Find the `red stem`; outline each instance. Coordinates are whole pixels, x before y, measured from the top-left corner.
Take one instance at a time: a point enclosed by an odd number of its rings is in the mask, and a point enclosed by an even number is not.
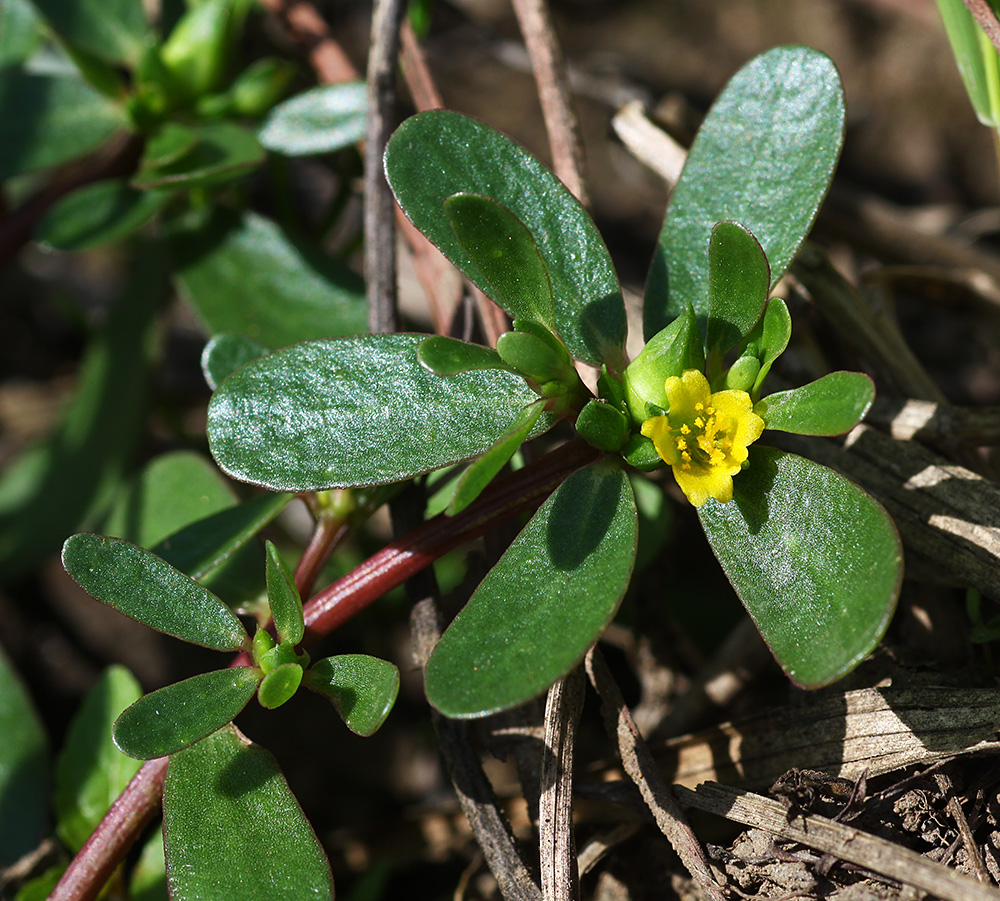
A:
[[[360,566],[312,598],[304,607],[306,630],[304,645],[313,643],[445,553],[479,537],[516,514],[535,507],[571,473],[594,460],[598,452],[582,442],[573,441],[487,489],[478,500],[456,516],[439,515],[401,538],[396,539]],[[68,867],[47,901],[90,901],[94,899],[160,803],[168,758],[159,758],[145,762]],[[231,665],[249,665],[249,660],[241,653]]]
[[[315,582],[331,554],[348,534],[349,529],[345,521],[327,519],[321,515],[318,519],[312,536],[297,565],[294,577],[295,583],[301,597],[312,594]]]

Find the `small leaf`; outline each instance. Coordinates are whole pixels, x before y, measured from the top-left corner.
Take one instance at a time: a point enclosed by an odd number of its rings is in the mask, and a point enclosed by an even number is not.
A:
[[[359,81],[320,86],[306,91],[286,100],[272,109],[258,130],[257,138],[266,149],[289,156],[298,156],[332,152],[359,142],[364,136],[367,105],[365,82]]]
[[[195,130],[198,140],[190,150],[168,163],[141,169],[131,180],[132,186],[139,189],[174,188],[188,189],[221,183],[247,174],[264,163],[265,151],[250,132],[233,122],[219,121],[200,125]]]
[[[449,717],[478,717],[518,705],[538,695],[575,666],[611,620],[628,585],[635,559],[638,517],[628,479],[620,469],[605,461],[574,473],[546,501],[487,576],[441,638],[428,663],[424,684],[429,702]]]
[[[737,222],[725,221],[717,224],[712,231],[709,250],[709,302],[706,344],[709,355],[721,360],[726,351],[735,346],[753,327],[760,317],[766,304],[770,278],[769,266],[763,251],[754,236]]]
[[[222,333],[214,336],[206,345],[201,358],[201,369],[210,390],[216,390],[223,379],[240,366],[269,352],[268,348],[240,335],[229,333]]]
[[[500,336],[497,341],[497,352],[503,361],[516,370],[542,383],[554,379],[564,380],[566,373],[572,374],[572,363],[544,340],[527,331],[510,331]]]
[[[750,467],[734,478],[734,500],[724,505],[711,499],[697,511],[712,549],[775,657],[791,680],[802,688],[816,688],[832,683],[858,665],[880,642],[894,610],[902,577],[902,549],[895,527],[885,510],[859,487],[828,468],[792,454],[756,445],[750,448]]]
[[[64,746],[57,760],[54,799],[59,837],[73,853],[78,851],[88,839],[102,818],[141,766],[137,761],[123,754],[112,742],[111,731],[116,718],[142,695],[140,685],[128,670],[120,666],[111,666],[106,669],[88,692],[70,726]]]
[[[530,231],[509,209],[491,198],[471,193],[458,193],[444,200],[444,210],[456,238],[483,275],[488,285],[486,293],[514,319],[523,318],[539,322],[551,328],[555,327],[552,289],[548,271]]]
[[[54,31],[71,46],[77,46],[107,62],[129,64],[136,64],[142,52],[144,40],[149,30],[144,3],[139,0],[34,0],[34,4],[50,23]]]
[[[220,650],[239,650],[249,638],[238,618],[215,595],[150,551],[122,540],[88,533],[81,533],[68,538],[63,547],[63,565],[71,577],[96,599],[157,630],[189,642]]]
[[[229,726],[170,758],[163,797],[165,850],[170,898],[179,901],[286,901],[293,899],[332,901],[334,895],[332,878],[325,854],[272,755],[243,736],[235,727]]]
[[[629,436],[630,431],[628,418],[619,410],[607,403],[594,398],[587,402],[581,410],[577,418],[576,427],[578,434],[593,446],[605,452],[614,453],[620,450]]]
[[[301,599],[292,574],[272,542],[267,540],[266,545],[267,560],[266,575],[268,599],[273,620],[280,639],[295,645],[301,643],[304,633],[304,623]]]
[[[146,140],[140,165],[144,169],[156,169],[176,163],[193,150],[199,141],[199,132],[194,128],[174,122],[166,122]]]
[[[385,660],[361,654],[347,654],[322,659],[312,665],[305,675],[305,686],[330,700],[349,729],[359,735],[370,736],[383,724],[395,702],[399,687],[399,672],[397,667]]]
[[[302,666],[296,663],[285,663],[277,666],[265,675],[258,689],[258,699],[260,704],[267,709],[274,709],[284,704],[293,697],[302,681],[303,675]]]
[[[771,298],[758,325],[750,335],[748,340],[758,340],[758,355],[761,365],[752,390],[752,396],[758,397],[763,382],[770,370],[773,363],[786,349],[790,339],[792,324],[786,304],[781,298]]]
[[[115,744],[126,754],[141,759],[151,759],[171,754],[196,742],[225,725],[241,712],[256,692],[260,681],[260,671],[250,667],[231,667],[226,669],[199,674],[146,695],[127,708],[116,721],[113,732]]]
[[[495,350],[484,346],[445,336],[431,336],[422,341],[417,350],[418,360],[422,366],[439,376],[449,376],[464,372],[486,369],[499,369],[513,371],[499,356]]]
[[[508,431],[525,406],[538,398],[519,375],[493,370],[462,373],[442,379],[418,364],[416,350],[424,336],[399,334],[363,336],[298,344],[249,363],[227,377],[210,403],[208,431],[211,449],[220,466],[233,477],[279,490],[309,491],[398,481],[484,453]],[[552,420],[542,416],[540,423],[547,428]]]
[[[454,493],[448,508],[449,515],[454,515],[464,509],[476,499],[525,441],[538,420],[546,403],[545,399],[540,399],[526,407],[508,432],[491,448],[477,460],[473,461],[457,481]]]
[[[557,178],[517,143],[483,123],[454,112],[436,110],[412,116],[399,127],[387,145],[385,160],[386,175],[404,213],[448,258],[484,291],[490,292],[490,281],[461,245],[445,212],[444,202],[455,194],[470,193],[493,199],[512,213],[528,230],[549,275],[554,303],[556,329],[574,358],[596,365],[605,362],[615,370],[621,365],[627,324],[619,285],[608,251],[589,215]]]
[[[802,387],[769,395],[754,406],[754,411],[764,419],[766,428],[775,430],[807,435],[828,436],[844,434],[860,422],[874,400],[875,388],[871,378],[861,372],[833,372]]]

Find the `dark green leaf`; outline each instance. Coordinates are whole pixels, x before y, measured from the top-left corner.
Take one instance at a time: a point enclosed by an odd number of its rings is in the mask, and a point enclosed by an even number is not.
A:
[[[510,460],[513,455],[524,442],[540,417],[546,402],[543,398],[526,407],[507,433],[488,451],[469,465],[456,482],[455,490],[448,508],[448,514],[453,515],[464,509],[477,498],[490,482]]]
[[[218,211],[205,223],[175,232],[172,244],[177,257],[177,279],[182,294],[193,305],[211,333],[235,332],[269,347],[279,347],[302,340],[367,331],[367,317],[362,280],[347,267],[302,244],[293,242],[275,222],[254,213],[234,214]]]
[[[76,77],[59,75],[39,75],[8,69],[0,73],[0,180],[60,164],[94,150],[112,135],[127,126],[123,109]]]
[[[769,395],[755,405],[754,411],[764,419],[766,428],[799,434],[827,436],[844,434],[860,422],[874,399],[875,388],[871,378],[861,372],[833,372],[802,387]]]
[[[137,191],[118,179],[92,183],[76,190],[54,205],[40,224],[36,233],[37,240],[56,249],[70,251],[85,249],[122,240],[134,233],[154,217],[173,197],[169,192]]]
[[[306,673],[305,686],[327,697],[332,703],[350,730],[362,736],[370,736],[382,725],[394,704],[399,690],[399,670],[387,661],[361,654],[347,654],[318,660]]]
[[[710,358],[714,356],[721,363],[722,356],[739,342],[754,327],[765,307],[770,281],[769,265],[763,251],[754,236],[737,222],[725,221],[717,224],[712,230],[709,251],[709,301],[706,344]]]
[[[142,0],[33,0],[35,6],[46,18],[56,33],[69,44],[110,63],[135,64],[141,55],[145,38],[149,29]]]
[[[469,192],[494,199],[508,209],[528,229],[548,272],[554,297],[556,329],[575,358],[594,364],[607,363],[616,370],[621,364],[626,328],[624,308],[616,275],[604,244],[588,214],[559,180],[518,144],[481,122],[453,112],[432,111],[409,118],[397,130],[387,146],[385,161],[387,176],[403,211],[434,244],[484,291],[490,291],[490,282],[456,239],[443,204],[454,194]]]
[[[133,901],[169,901],[167,889],[162,828],[158,828],[147,841],[134,868],[129,886],[129,898]]]
[[[114,741],[125,754],[141,759],[151,759],[175,753],[221,728],[239,714],[254,695],[260,682],[260,671],[250,667],[231,667],[226,669],[199,674],[146,695],[127,708],[119,717],[114,726]]]
[[[734,500],[724,505],[711,499],[699,508],[700,519],[716,556],[781,667],[795,684],[808,689],[830,684],[854,668],[881,640],[895,607],[902,574],[902,549],[894,525],[885,510],[859,487],[828,468],[792,454],[756,445],[750,448],[750,468],[734,478]]]
[[[444,211],[458,242],[482,274],[488,285],[486,293],[514,319],[525,318],[555,329],[555,315],[552,288],[548,272],[531,232],[509,209],[491,198],[469,193],[458,193],[444,200]]]
[[[629,420],[622,412],[606,402],[594,398],[587,402],[581,410],[577,418],[576,427],[578,434],[594,447],[606,452],[616,452],[620,450],[628,437],[630,432]]]
[[[229,376],[215,394],[209,408],[209,441],[217,461],[232,477],[279,490],[306,491],[398,481],[484,453],[504,435],[527,405],[538,398],[520,377],[504,371],[478,371],[442,378],[431,373],[418,364],[416,350],[424,336],[402,334],[367,336],[305,343],[282,350],[247,364]]]
[[[70,576],[96,599],[153,628],[183,640],[219,650],[239,650],[248,637],[240,621],[217,597],[179,570],[146,549],[122,540],[82,532],[67,539],[63,549],[63,564]]]
[[[645,335],[654,335],[691,304],[702,323],[708,314],[708,254],[711,229],[722,220],[735,220],[749,229],[761,244],[770,265],[772,286],[783,275],[812,223],[829,184],[843,141],[844,103],[840,79],[832,62],[823,54],[802,46],[778,47],[752,60],[733,77],[710,111],[691,148],[682,175],[673,192],[647,283],[644,313]]]
[[[242,365],[269,352],[269,349],[245,337],[231,333],[223,333],[214,336],[207,344],[202,354],[201,361],[202,372],[210,389],[214,391],[226,376]]]
[[[147,139],[140,164],[143,169],[156,169],[176,163],[193,150],[199,141],[199,133],[195,128],[173,122],[166,122],[152,135]]]
[[[138,189],[173,188],[188,189],[216,184],[242,176],[261,166],[265,159],[265,151],[249,131],[233,122],[221,121],[202,124],[195,129],[198,139],[188,152],[165,164],[141,169],[133,178],[131,184]]]
[[[429,701],[448,717],[474,717],[513,707],[540,694],[577,664],[612,619],[629,582],[635,557],[637,534],[637,516],[633,495],[625,473],[608,462],[595,464],[570,476],[544,504],[489,573],[437,644],[426,669],[425,688]]]
[[[528,331],[510,331],[500,336],[497,342],[497,352],[502,360],[518,371],[542,383],[554,379],[564,380],[573,374],[572,363],[562,355],[548,343]]]
[[[276,666],[266,674],[260,684],[258,691],[258,698],[261,705],[268,709],[274,709],[286,703],[296,692],[302,680],[303,674],[302,666],[296,663],[286,663]]]
[[[289,901],[293,899],[332,901],[334,894],[330,868],[323,851],[272,755],[247,739],[234,727],[228,727],[170,758],[164,793],[164,837],[169,890],[172,901]]]
[[[290,98],[272,109],[258,131],[258,139],[266,149],[289,156],[297,156],[331,152],[356,143],[364,137],[367,105],[365,83],[358,81],[316,87]]]
[[[120,751],[112,742],[111,731],[116,718],[142,695],[140,685],[126,668],[112,665],[104,671],[85,697],[69,728],[65,744],[57,760],[55,779],[54,805],[57,818],[57,832],[62,841],[74,853],[81,848],[105,814],[138,770],[140,764]]]
[[[486,369],[504,369],[511,371],[509,366],[501,360],[497,352],[491,348],[445,336],[432,336],[425,339],[418,347],[418,360],[422,366],[439,376],[449,376],[468,371]]]
[[[0,648],[0,735],[4,736],[0,744],[0,866],[7,866],[36,848],[45,834],[48,811],[48,748],[45,732],[26,689]]]
[[[267,560],[266,573],[267,592],[272,617],[280,640],[296,645],[302,641],[304,629],[302,602],[292,574],[272,542],[268,541],[266,545]]]
[[[16,67],[27,61],[41,45],[43,41],[40,19],[32,4],[26,0],[5,0],[0,5],[0,35],[4,36],[0,42],[0,67]]]

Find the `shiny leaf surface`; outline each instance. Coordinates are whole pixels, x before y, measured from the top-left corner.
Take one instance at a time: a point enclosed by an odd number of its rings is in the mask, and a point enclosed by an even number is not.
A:
[[[394,705],[399,690],[399,672],[396,666],[387,661],[367,655],[347,654],[321,659],[306,672],[305,685],[330,700],[349,729],[359,735],[370,736],[382,725]]]

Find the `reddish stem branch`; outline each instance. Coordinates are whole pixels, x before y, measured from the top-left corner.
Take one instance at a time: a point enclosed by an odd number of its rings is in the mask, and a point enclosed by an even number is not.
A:
[[[348,525],[339,519],[333,520],[319,516],[314,531],[296,567],[294,578],[297,589],[303,598],[311,595],[319,574],[333,552],[350,531]]]

